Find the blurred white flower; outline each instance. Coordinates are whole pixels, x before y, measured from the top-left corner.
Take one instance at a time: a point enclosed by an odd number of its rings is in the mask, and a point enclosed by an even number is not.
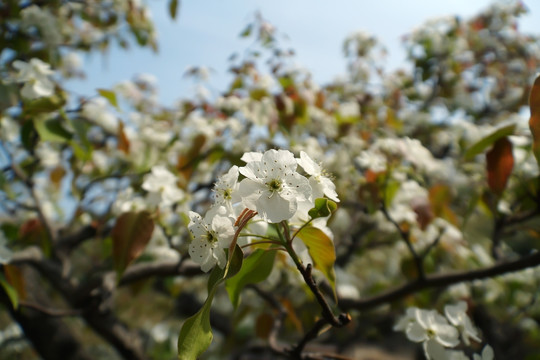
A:
[[[460,330],[463,340],[466,345],[470,344],[469,337],[478,342],[482,340],[478,337],[478,333],[467,314],[466,313],[467,309],[467,305],[463,300],[454,305],[446,305],[444,309],[445,314],[449,321]]]
[[[482,355],[474,354],[473,356],[473,360],[493,360],[494,358],[494,352],[491,346],[487,345],[486,345],[483,350],[481,354]]]
[[[58,45],[62,42],[62,37],[59,25],[56,16],[51,13],[48,9],[42,8],[36,5],[32,5],[27,7],[21,11],[21,24],[23,28],[30,28],[34,27],[38,29],[45,43],[51,46]]]
[[[54,93],[54,83],[50,80],[49,76],[54,74],[54,72],[50,67],[50,65],[37,58],[33,58],[28,62],[17,60],[13,62],[13,67],[19,71],[14,77],[16,82],[24,83],[21,94],[24,98],[33,99],[50,96]]]
[[[144,179],[142,186],[143,189],[148,191],[153,205],[168,206],[173,204],[183,199],[185,196],[184,192],[177,185],[177,177],[173,174],[162,165],[157,165],[152,167],[151,174],[147,174]]]
[[[298,164],[303,168],[306,173],[310,175],[309,182],[312,189],[313,193],[312,195],[313,199],[323,197],[321,196],[325,195],[330,199],[334,201],[339,202],[338,196],[335,190],[336,189],[335,185],[332,181],[327,175],[323,168],[312,160],[306,152],[302,151],[300,153],[300,159],[297,160]]]
[[[405,317],[402,317],[394,327],[394,330],[404,331],[408,339],[414,342],[423,343],[424,352],[428,359],[442,359],[446,358],[445,347],[454,347],[459,344],[459,334],[455,327],[449,324],[447,319],[433,310],[426,310],[415,308],[408,308]]]
[[[104,98],[99,98],[91,99],[83,105],[81,114],[97,125],[102,127],[105,130],[110,133],[116,134],[118,130],[118,121],[114,114],[109,111],[108,105],[108,101]]]

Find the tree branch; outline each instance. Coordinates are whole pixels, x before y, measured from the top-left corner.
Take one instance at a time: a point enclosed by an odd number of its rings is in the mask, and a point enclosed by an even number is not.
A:
[[[368,298],[357,300],[342,298],[338,301],[340,308],[347,310],[364,310],[373,308],[380,305],[398,300],[406,296],[425,289],[446,287],[458,283],[489,278],[500,275],[521,270],[540,265],[540,252],[536,252],[530,255],[525,256],[515,260],[502,262],[490,267],[474,270],[445,274],[429,275],[422,279],[417,280]]]

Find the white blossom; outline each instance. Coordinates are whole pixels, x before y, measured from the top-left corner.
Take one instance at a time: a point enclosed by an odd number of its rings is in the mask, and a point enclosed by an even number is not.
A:
[[[425,354],[428,359],[447,359],[445,347],[456,347],[459,343],[459,334],[455,327],[449,324],[447,319],[433,310],[426,310],[415,308],[410,308],[406,310],[406,315],[400,319],[394,327],[395,331],[404,331],[408,339],[414,342],[422,343]]]
[[[299,201],[309,199],[312,191],[308,179],[296,172],[297,163],[292,153],[286,150],[269,150],[264,153],[259,161],[249,161],[245,167],[240,168],[239,172],[246,177],[239,185],[239,192],[244,206],[259,213],[262,218],[272,223],[290,219],[297,211]]]
[[[108,107],[108,103],[106,99],[99,97],[101,98],[92,99],[85,103],[82,108],[82,115],[84,116],[97,125],[100,126],[108,132],[116,134],[118,130],[118,121],[114,114],[109,111]]]
[[[142,186],[143,189],[149,192],[155,205],[168,206],[173,204],[183,199],[185,196],[184,192],[177,186],[177,177],[173,174],[162,165],[157,165],[152,168],[151,174],[145,176]]]
[[[430,339],[434,339],[443,346],[452,347],[456,346],[459,342],[457,330],[453,326],[449,325],[447,320],[443,316],[432,310],[414,309],[414,321],[407,326],[406,333],[407,337],[412,341],[417,342],[423,342]]]
[[[15,81],[17,82],[24,83],[21,94],[24,98],[33,99],[50,96],[54,93],[54,83],[50,80],[49,76],[54,74],[54,72],[50,67],[50,65],[37,58],[32,58],[28,63],[20,60],[13,61],[13,67],[19,71],[15,76]]]
[[[189,246],[189,254],[193,261],[199,264],[204,272],[207,272],[217,264],[222,269],[226,263],[226,256],[225,251],[230,245],[235,233],[232,218],[223,216],[215,212],[207,212],[204,218],[191,210],[189,213],[190,222],[188,228],[191,233],[193,238]]]
[[[306,173],[310,175],[309,182],[313,192],[313,198],[319,198],[325,195],[330,199],[334,201],[339,202],[337,194],[335,190],[336,189],[335,185],[332,181],[327,175],[320,165],[316,163],[310,158],[308,154],[301,150],[300,155],[300,159],[296,162],[303,168]]]
[[[446,305],[444,309],[445,314],[449,321],[460,330],[463,340],[466,345],[470,344],[469,337],[478,342],[482,341],[478,336],[478,334],[470,319],[466,313],[467,309],[467,305],[463,300],[454,305]]]
[[[238,181],[239,171],[237,166],[233,166],[228,172],[220,177],[216,183],[213,190],[214,191],[215,203],[216,206],[222,205],[232,210],[232,204],[240,200],[238,196]]]
[[[473,356],[473,360],[493,360],[494,358],[494,352],[492,347],[488,345],[486,345],[483,350],[481,354],[482,355],[474,354]]]
[[[31,5],[21,11],[21,24],[23,28],[30,28],[34,27],[38,29],[44,40],[48,45],[52,46],[60,44],[62,41],[62,36],[57,18],[47,9],[42,8],[36,5]]]

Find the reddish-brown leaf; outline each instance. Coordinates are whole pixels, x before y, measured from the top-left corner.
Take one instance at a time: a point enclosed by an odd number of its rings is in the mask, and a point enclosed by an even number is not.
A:
[[[19,300],[23,300],[26,298],[26,294],[24,277],[19,267],[10,264],[6,264],[3,266],[5,277],[8,283],[16,290]]]
[[[145,211],[139,212],[130,212],[124,213],[117,218],[116,223],[111,233],[113,245],[113,259],[117,273],[119,278],[129,264],[141,254],[151,237],[154,227],[154,223],[149,212]]]
[[[118,128],[117,139],[118,143],[117,145],[117,149],[125,153],[125,154],[129,154],[130,147],[130,143],[124,131],[124,126],[121,120],[118,124]]]
[[[529,102],[531,114],[529,122],[529,126],[532,134],[533,139],[533,143],[532,148],[538,164],[540,165],[540,76],[538,76],[535,81],[532,87],[530,94]]]
[[[268,313],[264,313],[259,315],[256,319],[255,330],[256,336],[262,339],[268,339],[274,324],[275,317]]]
[[[507,137],[503,137],[495,142],[491,150],[487,152],[486,156],[487,164],[487,170],[488,184],[491,191],[497,195],[501,195],[506,187],[508,179],[512,171],[514,163],[514,158],[512,152],[512,144]]]
[[[429,201],[425,200],[426,201],[414,201],[411,203],[411,207],[416,214],[418,224],[422,230],[425,230],[434,218],[434,213],[431,205]]]
[[[49,177],[51,181],[57,189],[58,188],[59,188],[61,184],[61,182],[66,173],[66,170],[60,165],[58,165],[50,172]]]
[[[206,138],[203,134],[198,134],[193,140],[191,147],[186,154],[180,154],[177,159],[177,163],[176,167],[179,172],[179,186],[184,189],[187,187],[187,184],[196,166],[203,147],[206,143]]]

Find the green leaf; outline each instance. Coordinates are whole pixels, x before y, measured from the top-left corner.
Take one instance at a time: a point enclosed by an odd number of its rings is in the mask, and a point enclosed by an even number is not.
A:
[[[3,289],[5,293],[6,293],[12,305],[14,310],[18,309],[19,303],[18,299],[18,295],[14,287],[9,284],[3,273],[0,273],[0,285]]]
[[[227,280],[225,286],[232,304],[236,309],[239,304],[240,298],[240,293],[246,285],[260,282],[266,279],[271,273],[273,267],[276,251],[269,250],[257,249],[245,260],[241,270],[237,275]]]
[[[177,16],[178,10],[179,1],[177,0],[170,0],[169,3],[169,13],[172,19],[175,20]]]
[[[130,212],[124,213],[117,218],[116,223],[111,233],[113,244],[113,259],[119,280],[124,271],[130,263],[140,255],[149,241],[151,237],[154,227],[154,223],[149,212],[145,211],[139,212]]]
[[[228,262],[226,267],[225,272],[224,280],[232,277],[236,275],[241,269],[242,268],[244,255],[242,249],[236,244],[232,257]]]
[[[23,102],[23,111],[25,115],[29,116],[33,116],[39,114],[45,113],[49,113],[57,110],[64,106],[66,102],[65,94],[61,93],[55,94],[49,97],[43,97]]]
[[[61,119],[57,118],[45,120],[41,119],[34,119],[34,126],[39,135],[39,136],[42,141],[59,142],[65,142],[71,140],[73,135],[63,127]]]
[[[489,135],[479,141],[470,147],[465,153],[464,157],[466,161],[469,161],[489,147],[498,140],[504,137],[508,136],[513,135],[516,125],[512,124],[498,129]]]
[[[217,286],[214,286],[209,293],[207,299],[200,310],[194,315],[185,321],[180,332],[178,340],[178,360],[195,360],[209,347],[212,341],[213,337],[210,321],[210,310],[213,298],[216,292]]]
[[[335,301],[337,299],[336,288],[336,281],[334,267],[333,267],[336,259],[335,250],[333,242],[321,229],[311,226],[306,226],[299,231],[297,235],[304,243],[308,250],[310,256],[313,261],[314,268],[320,270],[329,282],[332,288]]]
[[[215,266],[212,270],[208,279],[207,288],[208,294],[210,294],[213,288],[222,281],[225,275],[225,268],[220,268],[219,266]]]
[[[240,33],[240,37],[247,37],[251,34],[252,28],[252,24],[250,24]]]
[[[8,108],[17,104],[17,95],[18,89],[15,84],[9,84],[0,83],[0,112]]]
[[[337,210],[337,204],[333,201],[329,199],[325,198],[317,198],[315,201],[315,206],[308,211],[308,215],[313,219],[322,217],[326,217],[333,213],[333,212]]]
[[[232,277],[240,271],[243,261],[243,253],[240,247],[236,245],[231,258],[224,269],[219,268],[219,266],[214,267],[208,279],[208,297],[200,310],[194,315],[185,321],[180,332],[178,340],[178,359],[183,360],[196,360],[209,347],[212,341],[213,337],[210,321],[210,310],[213,299],[219,284],[228,278]]]
[[[387,208],[391,206],[393,199],[397,193],[401,186],[401,183],[397,181],[388,181],[388,182],[384,188],[384,195],[385,205]]]
[[[118,104],[116,95],[113,91],[105,89],[97,89],[97,92],[103,97],[108,100],[109,103],[113,106],[118,109]]]
[[[38,139],[36,130],[35,129],[34,122],[32,121],[25,121],[23,125],[21,126],[20,133],[21,141],[25,149],[29,151],[33,151],[34,147],[36,144],[36,140]]]

